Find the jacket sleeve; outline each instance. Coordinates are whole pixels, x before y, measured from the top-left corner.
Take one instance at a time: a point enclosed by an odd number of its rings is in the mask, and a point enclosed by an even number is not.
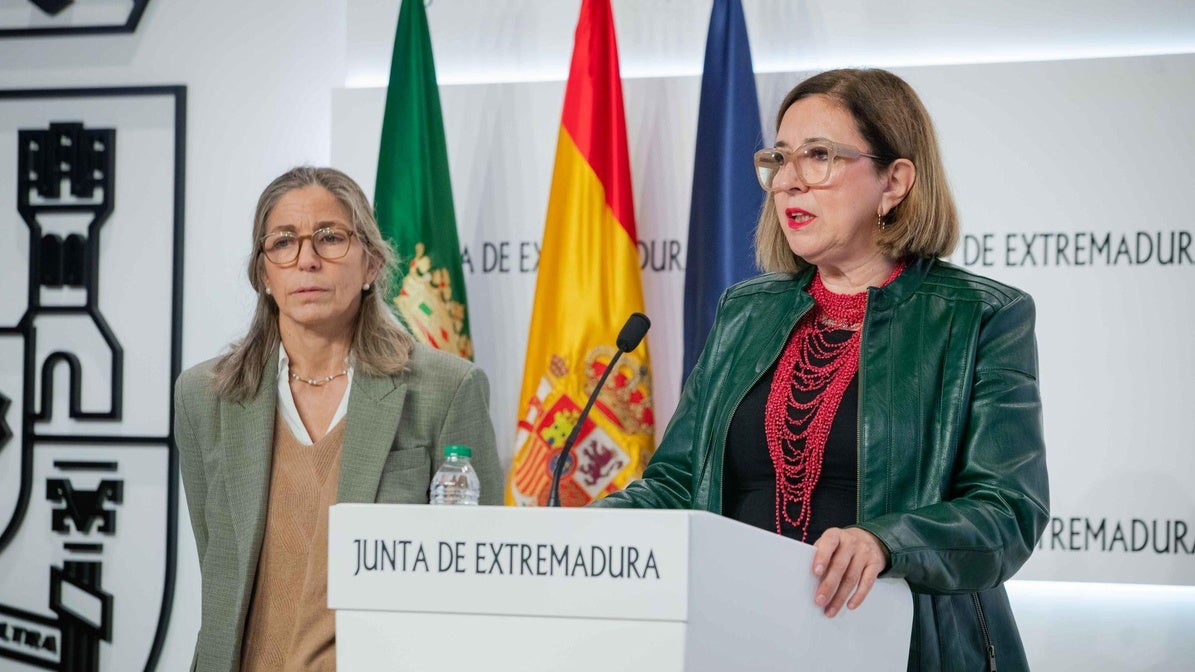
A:
[[[621,491],[613,493],[590,504],[597,507],[678,509],[692,508],[694,476],[702,466],[699,461],[704,460],[707,451],[695,444],[707,410],[705,406],[707,371],[711,361],[715,360],[723,330],[720,326],[726,297],[724,292],[719,302],[714,325],[698,360],[683,387],[681,397],[662,439],[641,479],[631,482]]]
[[[193,425],[188,414],[186,400],[190,386],[188,374],[184,373],[177,382],[174,397],[174,434],[179,456],[181,478],[185,493],[188,510],[199,558],[202,563],[205,555],[208,537],[205,516],[207,486],[201,447],[196,437]]]
[[[967,420],[951,487],[944,501],[908,512],[886,514],[858,525],[877,536],[890,551],[890,565],[883,577],[904,578],[915,592],[946,594],[972,592],[992,588],[1011,577],[1028,559],[1048,520],[1048,487],[1034,331],[1035,310],[1031,297],[1023,294],[995,312],[980,329]]]
[[[474,367],[463,378],[454,395],[437,438],[433,465],[442,461],[443,447],[449,445],[468,445],[472,451],[471,462],[479,477],[481,488],[480,503],[484,505],[502,505],[504,478],[496,447],[496,438],[489,410],[489,380],[481,369]]]

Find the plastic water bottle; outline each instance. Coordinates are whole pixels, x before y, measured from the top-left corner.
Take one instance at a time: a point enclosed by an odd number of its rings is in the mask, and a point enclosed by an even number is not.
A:
[[[480,493],[480,481],[470,461],[472,451],[469,447],[458,445],[449,445],[444,448],[445,460],[432,479],[430,490],[430,503],[434,505],[478,505]]]

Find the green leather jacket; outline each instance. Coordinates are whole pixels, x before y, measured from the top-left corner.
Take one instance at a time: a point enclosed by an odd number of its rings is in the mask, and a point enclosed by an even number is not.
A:
[[[859,364],[858,477],[858,525],[878,537],[890,552],[890,564],[882,576],[906,580],[913,592],[915,612],[908,669],[920,670],[1021,670],[1029,668],[1003,585],[1027,560],[1048,519],[1048,487],[1037,373],[1033,301],[1027,294],[935,259],[912,261],[903,273],[885,288],[870,288]],[[704,351],[684,387],[677,410],[643,478],[598,502],[599,506],[702,509],[721,514],[725,442],[730,421],[744,395],[777,360],[788,334],[813,302],[804,290],[814,274],[811,268],[799,274],[768,274],[737,284],[725,292]]]

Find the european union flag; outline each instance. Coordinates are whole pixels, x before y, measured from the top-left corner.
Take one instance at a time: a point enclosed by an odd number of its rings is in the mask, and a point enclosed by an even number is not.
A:
[[[698,359],[713,323],[719,296],[725,288],[754,274],[753,234],[763,196],[754,174],[753,155],[762,144],[759,107],[744,15],[740,0],[715,0],[711,15],[701,88],[686,267],[684,329],[684,374],[686,378]]]

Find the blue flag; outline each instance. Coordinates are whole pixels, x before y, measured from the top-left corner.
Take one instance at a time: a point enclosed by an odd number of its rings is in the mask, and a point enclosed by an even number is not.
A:
[[[715,0],[710,19],[701,89],[686,266],[684,328],[684,378],[688,376],[698,358],[713,323],[720,293],[727,287],[754,274],[753,236],[764,195],[754,175],[753,155],[762,144],[759,107],[745,21],[740,0]]]

